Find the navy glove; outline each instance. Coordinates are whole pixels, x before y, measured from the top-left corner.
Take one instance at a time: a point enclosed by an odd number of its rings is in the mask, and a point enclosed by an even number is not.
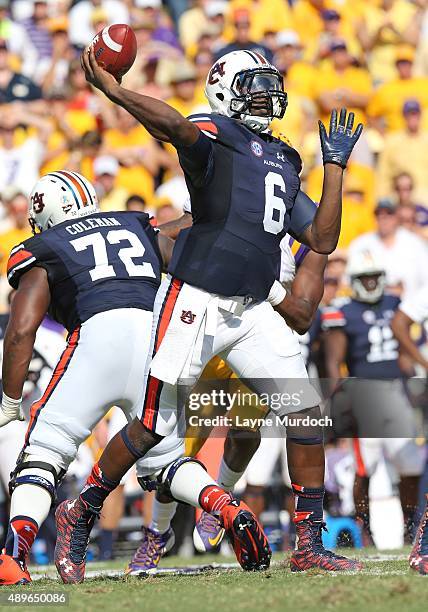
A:
[[[361,134],[364,126],[360,123],[353,134],[352,131],[354,120],[354,113],[350,112],[346,121],[347,110],[343,107],[340,112],[339,122],[337,124],[337,110],[335,109],[331,112],[329,133],[328,136],[324,124],[319,120],[319,129],[323,161],[323,164],[332,163],[345,168],[354,146]]]

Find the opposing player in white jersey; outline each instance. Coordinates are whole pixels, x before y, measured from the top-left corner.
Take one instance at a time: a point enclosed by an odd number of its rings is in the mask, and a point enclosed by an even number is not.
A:
[[[30,219],[32,226],[41,232],[12,249],[8,266],[8,281],[16,290],[5,335],[2,376],[3,391],[0,415],[0,426],[19,418],[24,385],[32,355],[36,333],[47,311],[69,331],[67,343],[41,398],[32,404],[27,434],[9,485],[12,492],[9,526],[4,554],[0,555],[0,585],[23,584],[32,581],[26,565],[29,552],[39,529],[55,499],[56,489],[81,444],[112,405],[120,406],[130,421],[135,416],[144,380],[146,364],[151,351],[152,309],[163,266],[169,261],[171,241],[154,230],[146,213],[121,212],[99,213],[95,189],[85,178],[75,172],[59,171],[44,176],[35,186],[31,195]],[[248,569],[269,564],[270,549],[250,510],[219,488],[201,465],[194,461],[180,460],[183,454],[183,441],[166,437],[146,458],[141,472],[155,475],[157,484],[167,487],[176,498],[215,511],[219,511],[231,537],[239,560]],[[67,559],[57,555],[58,570],[76,582],[84,578],[80,558]],[[81,513],[80,504],[64,502],[69,512]],[[94,483],[104,482],[102,471],[91,474]],[[249,544],[251,538],[260,545],[256,552]],[[124,432],[124,443],[129,447],[130,443]],[[92,512],[91,523],[95,521],[96,513]],[[185,483],[184,498],[180,493]]]

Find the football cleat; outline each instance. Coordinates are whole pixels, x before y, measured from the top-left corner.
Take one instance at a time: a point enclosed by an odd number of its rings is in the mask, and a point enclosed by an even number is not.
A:
[[[252,571],[265,570],[269,568],[272,553],[267,539],[256,517],[250,509],[245,503],[233,499],[230,503],[223,507],[220,513],[220,521],[226,533],[235,552],[238,561],[242,568],[247,571]]]
[[[199,553],[210,552],[219,546],[224,537],[225,531],[220,522],[216,517],[207,512],[203,511],[194,528],[193,535],[193,542],[196,549]]]
[[[143,526],[142,529],[142,541],[125,571],[126,575],[137,575],[147,573],[155,573],[160,560],[173,546],[175,542],[175,534],[170,527],[165,533],[161,534],[148,528]]]
[[[0,554],[0,585],[4,586],[30,584],[31,582],[31,577],[25,565],[7,554]]]
[[[85,574],[86,556],[90,534],[96,518],[99,516],[99,510],[90,507],[79,498],[72,500],[66,500],[59,505],[55,514],[57,533],[57,539],[55,549],[55,564],[58,572],[64,583],[71,583],[71,584],[83,582]]]
[[[409,564],[411,568],[417,571],[422,575],[428,575],[428,503],[421,518],[416,536],[415,542],[409,557]],[[426,500],[428,501],[428,495]]]
[[[299,572],[314,568],[318,568],[328,571],[361,571],[362,565],[359,561],[346,558],[325,549],[322,542],[322,529],[326,530],[325,523],[319,521],[303,520],[296,523],[297,543],[297,548],[293,553],[290,560],[290,567],[292,572]]]

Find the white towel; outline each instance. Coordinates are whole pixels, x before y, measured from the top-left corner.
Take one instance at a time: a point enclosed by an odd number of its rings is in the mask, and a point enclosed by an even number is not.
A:
[[[200,289],[184,283],[178,296],[167,330],[159,348],[151,363],[150,374],[158,379],[171,384],[176,384],[182,372],[205,318],[208,302],[213,298],[212,294]]]

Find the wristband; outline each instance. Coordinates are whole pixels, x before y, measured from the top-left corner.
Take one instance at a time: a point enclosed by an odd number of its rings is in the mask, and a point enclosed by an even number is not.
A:
[[[19,410],[22,403],[22,397],[19,399],[14,399],[10,397],[3,391],[2,398],[2,410],[5,415],[10,416],[14,415],[18,413],[19,415]]]
[[[286,290],[280,282],[276,280],[273,284],[268,295],[267,300],[270,304],[274,307],[281,303],[284,299],[286,295]]]

